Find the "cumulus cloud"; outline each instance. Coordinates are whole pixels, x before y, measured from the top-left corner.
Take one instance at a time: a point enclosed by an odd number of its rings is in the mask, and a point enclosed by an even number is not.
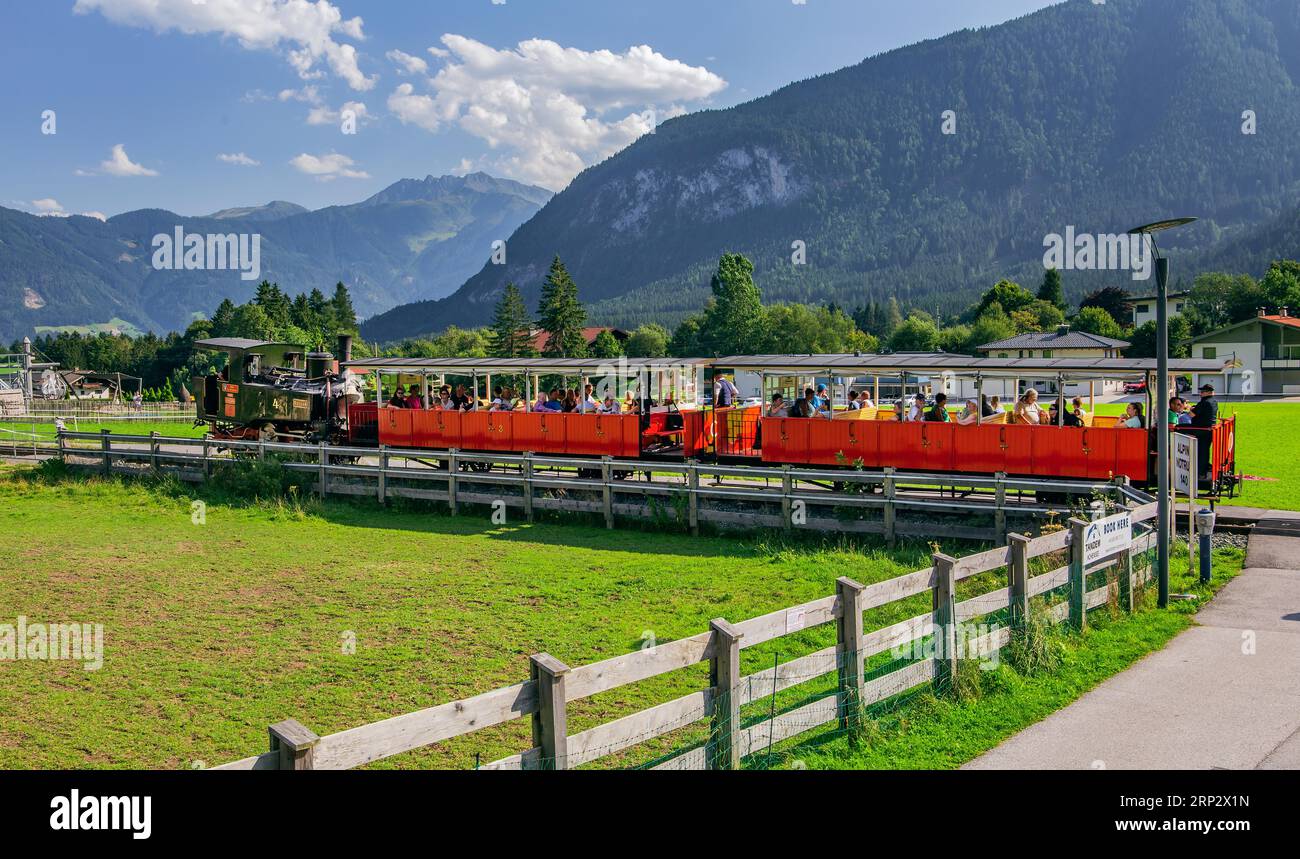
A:
[[[131,161],[126,152],[123,144],[117,144],[112,148],[110,158],[100,163],[101,169],[111,175],[122,177],[157,176],[158,172]]]
[[[241,151],[237,153],[223,153],[217,155],[217,159],[224,163],[239,166],[247,166],[251,167],[260,166],[260,162],[254,159]]]
[[[653,129],[655,122],[683,110],[682,104],[704,100],[723,90],[727,83],[715,73],[665,57],[648,46],[635,46],[620,54],[606,50],[585,51],[538,38],[521,42],[514,49],[497,49],[467,37],[451,34],[442,36],[443,48],[429,48],[431,55],[446,57],[443,67],[427,81],[425,91],[403,82],[390,94],[386,106],[403,122],[435,132],[446,126],[455,126],[485,141],[493,150],[504,150],[494,164],[502,172],[555,189],[562,188],[586,166],[612,154]]]
[[[369,118],[367,106],[363,102],[350,101],[345,103],[336,111],[326,106],[319,106],[312,109],[308,114],[307,121],[308,125],[331,125],[341,123],[345,114],[350,111],[353,119],[359,124]]]
[[[427,61],[419,57],[411,55],[399,50],[390,50],[386,55],[400,70],[408,74],[423,74],[427,72],[429,67]]]
[[[338,178],[367,179],[371,176],[363,170],[354,169],[355,162],[350,157],[338,153],[334,153],[318,156],[302,153],[289,161],[293,167],[301,172],[314,177],[319,181],[331,181]]]
[[[360,16],[345,20],[339,8],[327,0],[205,0],[201,3],[194,0],[76,0],[74,11],[81,14],[99,13],[109,20],[122,25],[154,29],[158,33],[174,30],[189,35],[216,34],[236,39],[246,50],[282,50],[286,58],[304,80],[323,77],[322,64],[355,90],[370,90],[378,77],[368,77],[360,70],[355,47],[334,38],[338,37],[364,41],[363,22]]]

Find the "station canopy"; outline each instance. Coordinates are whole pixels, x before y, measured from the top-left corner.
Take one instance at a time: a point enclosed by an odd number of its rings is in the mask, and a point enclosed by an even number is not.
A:
[[[413,375],[565,375],[575,376],[636,375],[642,372],[653,373],[701,369],[716,363],[710,359],[573,358],[420,358],[386,357],[350,361],[343,366],[354,372],[380,372]]]
[[[1005,378],[1052,375],[1078,380],[1138,377],[1157,372],[1157,359],[1085,357],[1050,358],[981,358],[945,353],[848,354],[734,356],[715,359],[711,362],[718,369],[780,374],[873,376],[907,374],[938,375],[949,374],[966,377]],[[1222,361],[1199,359],[1169,359],[1168,369],[1171,374],[1218,373],[1225,369]]]

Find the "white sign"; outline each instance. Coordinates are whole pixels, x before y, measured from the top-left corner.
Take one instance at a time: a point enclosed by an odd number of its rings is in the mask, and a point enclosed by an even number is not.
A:
[[[1173,472],[1173,491],[1191,499],[1195,486],[1197,462],[1197,439],[1191,435],[1174,432],[1171,436],[1172,442]]]
[[[1084,545],[1083,562],[1085,567],[1096,563],[1103,559],[1129,549],[1132,542],[1132,521],[1130,512],[1125,512],[1102,519],[1090,522],[1084,530]]]

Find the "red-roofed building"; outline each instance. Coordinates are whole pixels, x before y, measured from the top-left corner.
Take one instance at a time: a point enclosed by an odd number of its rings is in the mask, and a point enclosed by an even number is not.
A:
[[[622,344],[628,340],[630,335],[626,330],[610,327],[584,327],[582,334],[589,347],[601,333],[608,331]],[[550,336],[547,332],[534,330],[532,343],[534,348],[539,354],[543,352]]]
[[[1300,318],[1293,316],[1289,308],[1280,308],[1274,315],[1262,311],[1254,318],[1207,333],[1191,340],[1191,357],[1224,361],[1225,367],[1221,374],[1200,374],[1194,381],[1195,388],[1206,382],[1214,385],[1217,392],[1238,395],[1300,395]]]

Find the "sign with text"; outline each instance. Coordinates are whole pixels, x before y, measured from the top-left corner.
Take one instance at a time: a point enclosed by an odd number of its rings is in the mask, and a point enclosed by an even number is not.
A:
[[[1198,440],[1194,436],[1174,432],[1171,436],[1172,444],[1173,476],[1173,491],[1191,499],[1195,488]]]
[[[1084,547],[1083,562],[1085,567],[1097,563],[1103,559],[1129,549],[1132,543],[1132,521],[1130,512],[1125,512],[1089,523],[1084,530]]]

